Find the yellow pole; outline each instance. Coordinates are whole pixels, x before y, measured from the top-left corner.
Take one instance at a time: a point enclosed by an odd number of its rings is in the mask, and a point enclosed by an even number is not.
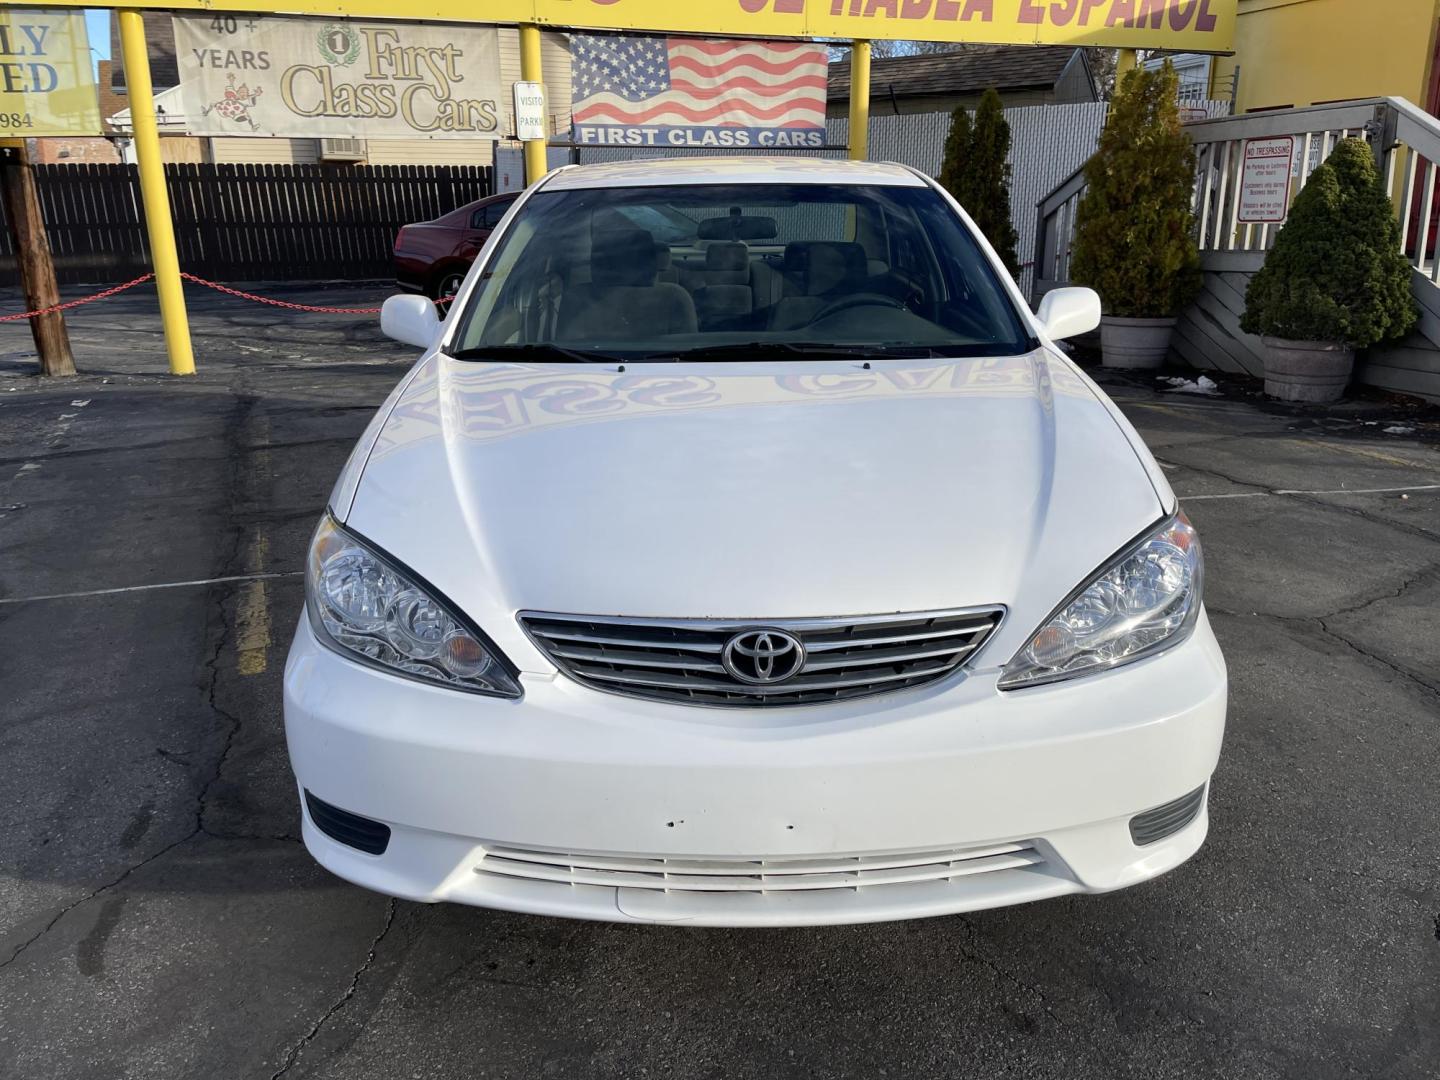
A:
[[[1116,78],[1117,84],[1124,75],[1138,66],[1138,55],[1136,49],[1120,49],[1117,54],[1116,67]]]
[[[868,126],[870,94],[871,43],[867,40],[856,40],[852,42],[851,61],[851,78],[849,108],[849,158],[853,160],[866,160],[868,155]]]
[[[194,375],[195,369],[183,290],[160,149],[150,69],[142,14],[136,10],[119,10],[118,17],[124,66],[152,264],[154,270],[171,375]]]
[[[543,83],[540,30],[537,25],[523,23],[519,28],[521,71],[521,81]],[[548,170],[547,164],[546,143],[544,139],[524,141],[525,176],[527,184],[533,184],[544,176]]]

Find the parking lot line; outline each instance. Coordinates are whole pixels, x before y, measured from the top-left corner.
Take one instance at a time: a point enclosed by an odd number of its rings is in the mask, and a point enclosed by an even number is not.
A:
[[[0,605],[11,605],[35,602],[92,597],[186,587],[196,587],[235,582],[264,581],[297,577],[304,573],[300,570],[293,571],[244,574],[201,579],[79,591],[74,592],[0,598]]]
[[[252,676],[263,673],[268,665],[266,653],[271,642],[267,582],[258,578],[243,583],[237,607],[237,669],[240,675]],[[263,565],[269,550],[268,540],[263,533],[256,536],[251,549],[250,560],[253,566]]]
[[[1177,495],[1181,501],[1284,496],[1312,496],[1317,495],[1403,493],[1440,490],[1440,484],[1360,489],[1324,489],[1312,490],[1286,489],[1189,495]]]

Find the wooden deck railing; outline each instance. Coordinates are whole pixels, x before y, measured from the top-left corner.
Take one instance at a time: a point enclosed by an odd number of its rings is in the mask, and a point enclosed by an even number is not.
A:
[[[1295,140],[1290,199],[1303,188],[1316,166],[1346,137],[1359,137],[1371,142],[1401,223],[1403,248],[1415,268],[1440,285],[1440,260],[1437,256],[1437,220],[1440,216],[1440,121],[1400,98],[1377,98],[1333,104],[1196,121],[1185,125],[1196,146],[1196,174],[1193,198],[1197,241],[1205,268],[1212,270],[1253,270],[1260,265],[1279,228],[1271,224],[1241,221],[1241,179],[1245,145],[1247,140],[1288,136]],[[1047,290],[1068,283],[1077,207],[1086,187],[1082,169],[1068,178],[1037,204],[1036,280],[1031,299],[1037,301]]]

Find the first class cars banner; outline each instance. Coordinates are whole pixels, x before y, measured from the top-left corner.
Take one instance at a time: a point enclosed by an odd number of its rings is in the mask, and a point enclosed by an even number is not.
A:
[[[498,37],[496,28],[296,18],[206,15],[174,17],[177,57],[188,130],[195,135],[252,135],[321,138],[408,137],[498,139],[503,116]]]
[[[572,58],[572,107],[575,141],[581,144],[699,147],[819,147],[824,145],[828,54],[822,44],[640,35],[571,35],[570,39]]]

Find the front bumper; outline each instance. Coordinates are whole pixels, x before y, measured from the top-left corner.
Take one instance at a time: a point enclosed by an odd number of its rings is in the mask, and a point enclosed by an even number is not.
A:
[[[777,925],[875,921],[978,909],[1079,892],[1103,892],[1147,880],[1181,863],[1201,846],[1209,822],[1205,809],[1166,839],[1137,847],[1128,828],[1133,816],[1205,786],[1216,765],[1224,726],[1227,674],[1204,614],[1190,639],[1165,654],[1089,678],[1001,694],[992,668],[931,687],[858,702],[777,710],[720,710],[661,704],[602,694],[558,676],[523,675],[524,699],[501,701],[418,684],[351,663],[318,643],[303,617],[287,665],[284,696],[289,753],[300,787],[328,804],[390,826],[385,853],[373,856],[331,839],[305,814],[303,837],[315,859],[348,881],[417,901],[454,901],[519,911],[595,919],[721,925]],[[774,886],[799,860],[834,873],[849,859],[857,869],[846,887]],[[697,880],[666,871],[701,865],[733,868],[738,887],[684,888]],[[956,875],[938,880],[893,868],[952,859]],[[545,870],[513,876],[516,851]]]
[[[416,255],[406,254],[396,251],[394,255],[393,262],[395,273],[396,286],[402,291],[423,293],[430,270],[430,265],[427,259]]]

